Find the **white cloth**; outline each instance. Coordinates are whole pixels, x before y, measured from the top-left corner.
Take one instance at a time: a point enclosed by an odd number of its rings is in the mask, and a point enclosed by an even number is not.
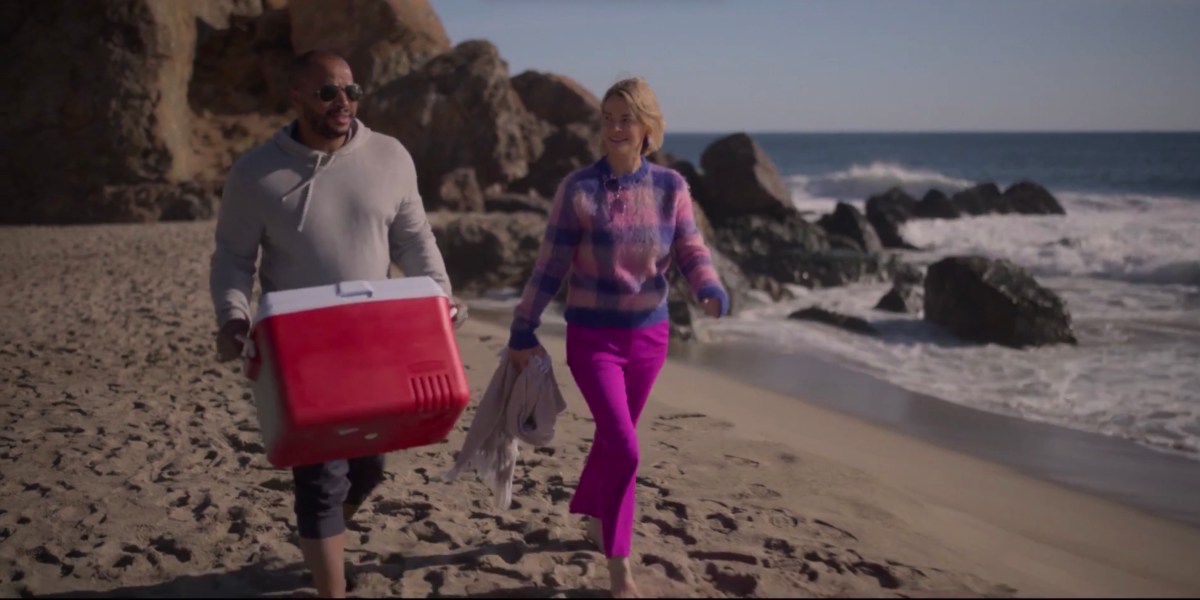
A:
[[[513,475],[518,454],[518,441],[535,446],[544,446],[552,442],[557,415],[567,408],[553,374],[550,360],[536,355],[519,375],[503,350],[500,356],[500,361],[485,393],[480,401],[463,445],[453,468],[442,475],[443,481],[452,482],[464,469],[474,468],[481,480],[491,485],[497,509],[507,510],[511,504]]]

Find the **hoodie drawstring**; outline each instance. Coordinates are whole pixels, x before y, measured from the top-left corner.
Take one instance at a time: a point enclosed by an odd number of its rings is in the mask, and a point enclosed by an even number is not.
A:
[[[315,186],[315,181],[320,172],[329,166],[333,162],[335,155],[331,154],[324,157],[318,156],[315,166],[311,175],[300,183],[297,187],[285,194],[281,200],[286,198],[297,190],[302,190],[300,221],[297,226],[297,231],[302,231],[306,218],[312,196],[312,190]]]

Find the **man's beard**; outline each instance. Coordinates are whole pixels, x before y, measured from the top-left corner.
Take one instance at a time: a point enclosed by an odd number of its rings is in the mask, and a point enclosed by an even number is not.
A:
[[[341,109],[333,109],[323,112],[319,112],[306,108],[304,110],[306,120],[317,134],[327,139],[335,139],[346,136],[349,132],[349,128],[340,131],[331,126],[327,118],[341,111]],[[354,120],[355,114],[350,111],[349,116]]]

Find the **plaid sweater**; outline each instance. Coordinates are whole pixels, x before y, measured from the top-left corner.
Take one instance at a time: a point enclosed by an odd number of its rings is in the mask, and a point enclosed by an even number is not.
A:
[[[685,179],[678,172],[643,160],[638,171],[617,177],[604,158],[591,165],[572,172],[559,186],[535,266],[514,313],[509,346],[515,349],[526,349],[539,345],[535,332],[542,313],[561,288],[567,273],[571,271],[565,317],[568,322],[595,327],[636,328],[659,323],[667,319],[668,284],[666,274],[674,259],[699,299],[717,298],[723,315],[728,309],[728,299],[694,219],[690,193]]]

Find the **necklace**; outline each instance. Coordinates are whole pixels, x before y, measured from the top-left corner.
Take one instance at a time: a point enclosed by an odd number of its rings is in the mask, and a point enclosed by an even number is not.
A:
[[[623,212],[623,201],[622,193],[625,187],[621,185],[619,178],[612,175],[606,175],[604,182],[604,186],[607,192],[613,193],[613,206],[614,212]]]

